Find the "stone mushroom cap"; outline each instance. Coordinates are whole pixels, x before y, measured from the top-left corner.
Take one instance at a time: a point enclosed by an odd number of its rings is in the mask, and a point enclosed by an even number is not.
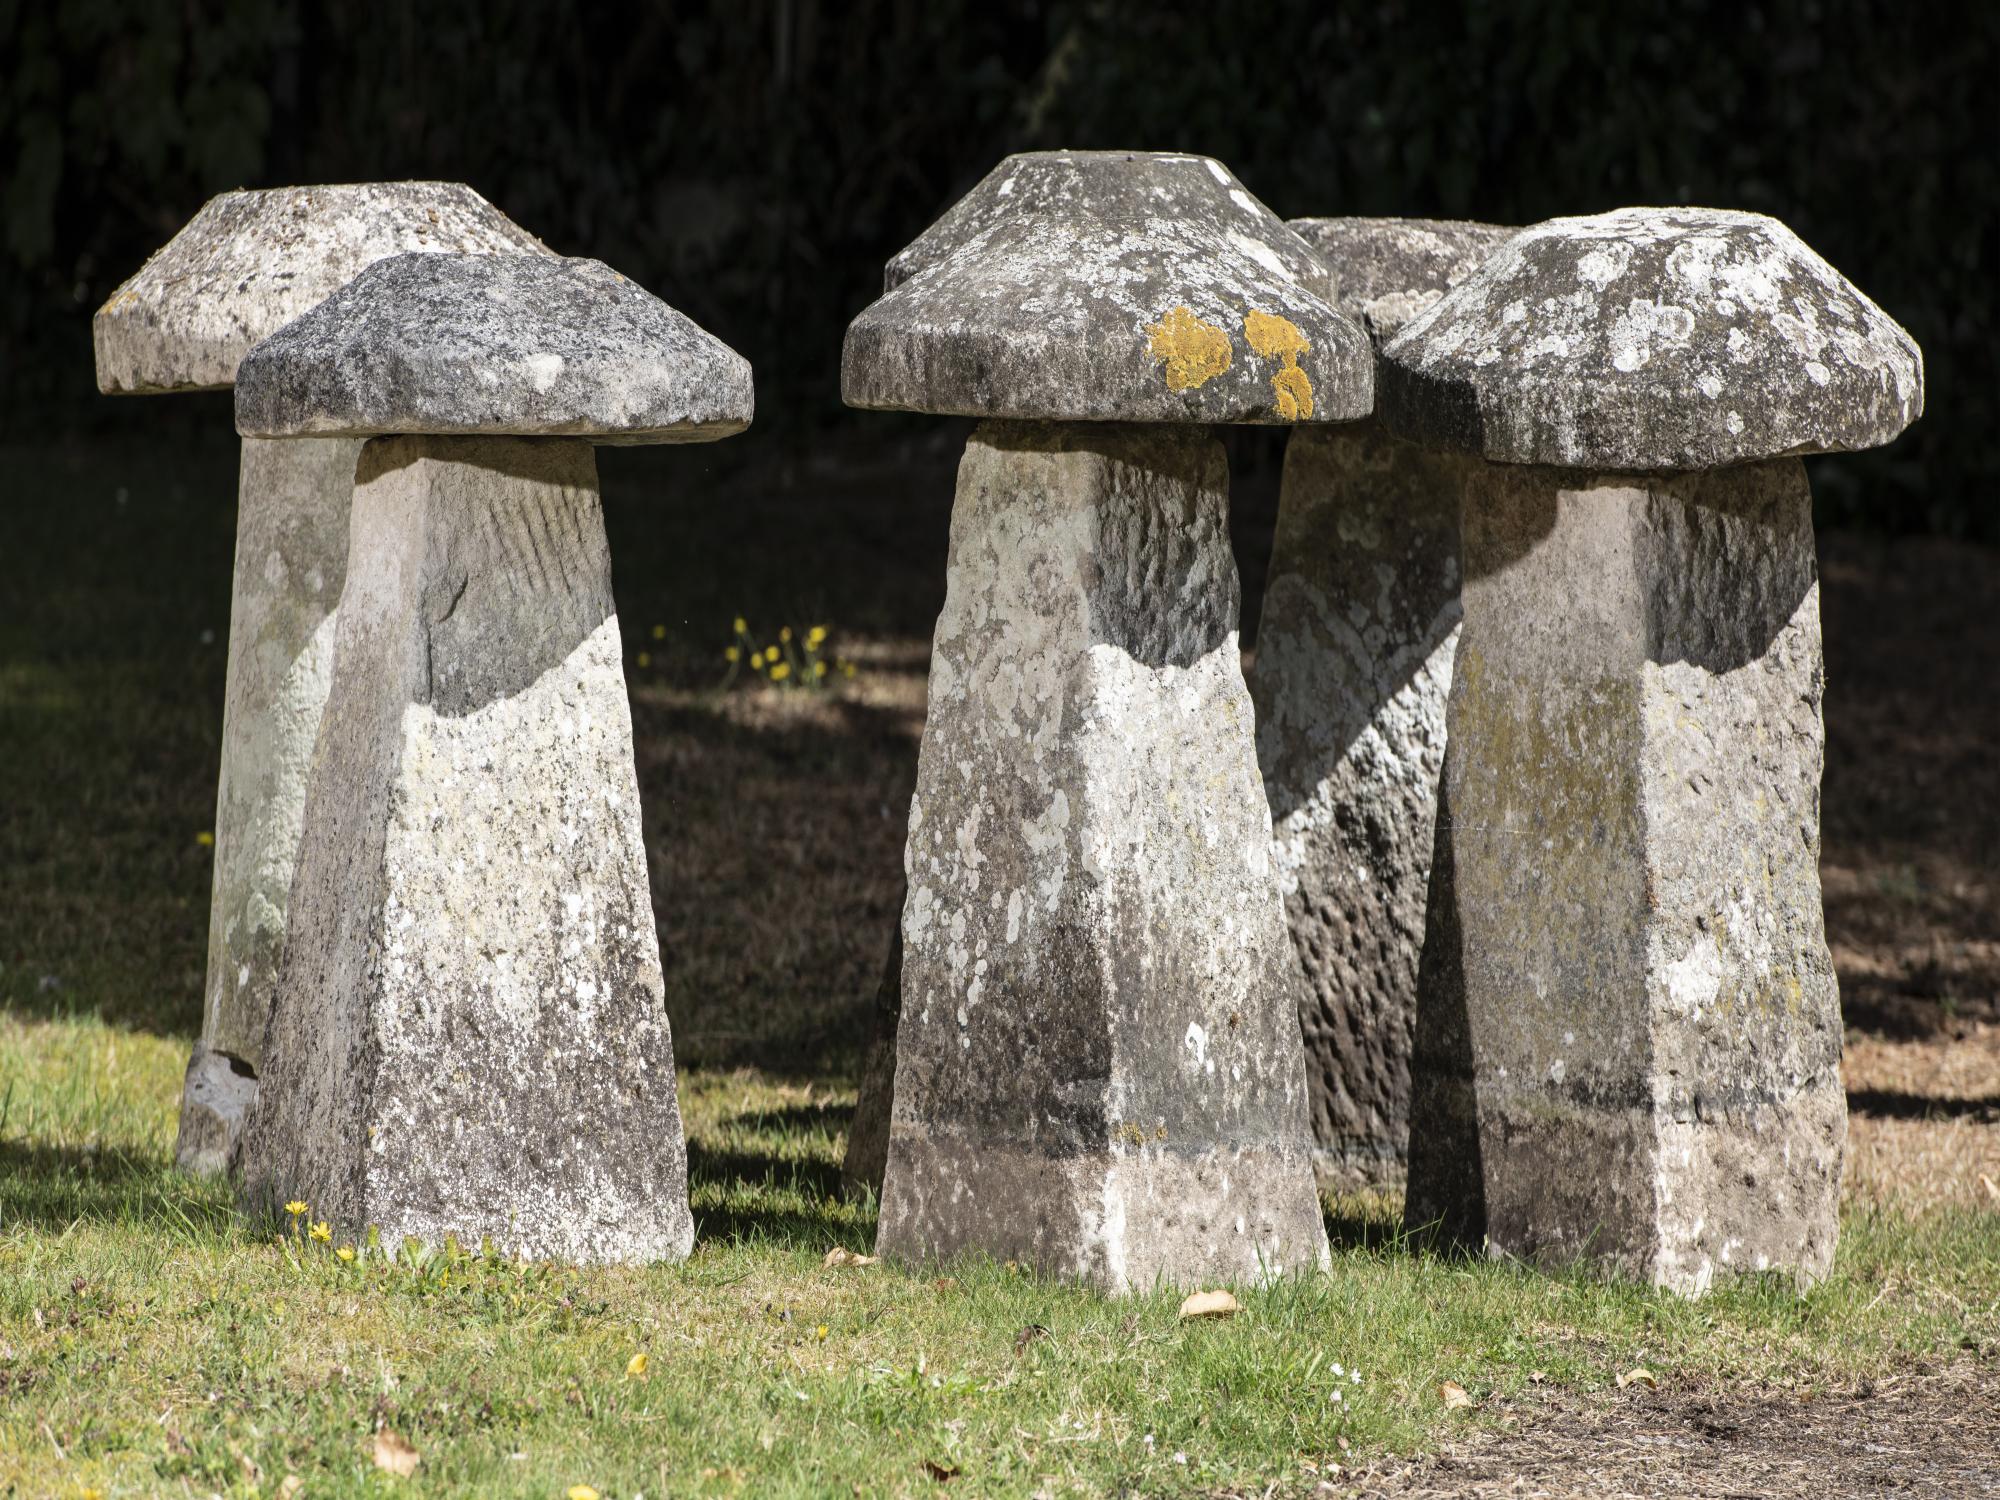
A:
[[[150,393],[229,388],[241,359],[253,345],[313,307],[379,258],[410,252],[553,254],[469,187],[451,182],[392,182],[237,191],[217,196],[109,298],[92,320],[99,388],[106,393]]]
[[[1610,470],[1696,470],[1786,455],[1852,450],[1888,443],[1922,412],[1923,370],[1920,349],[1899,325],[1774,218],[1758,214],[1697,208],[1629,208],[1598,215],[1552,220],[1520,232],[1385,346],[1379,416],[1394,432],[1434,446],[1499,461]]]
[[[364,437],[390,434],[580,436],[605,444],[700,442],[729,436],[748,427],[754,411],[750,363],[684,315],[599,261],[551,257],[411,254],[379,261],[308,313],[256,346],[238,367],[236,427],[244,437]]]
[[[1331,280],[1319,259],[1221,164],[1200,155],[1124,152],[1043,152],[1010,156],[888,265],[885,293],[850,324],[843,354],[843,398],[853,406],[997,418],[1188,423],[1253,423],[1351,420],[1373,407],[1371,346],[1360,328],[1330,304]]]
[[[1492,252],[1516,232],[1513,228],[1468,221],[1407,218],[1335,217],[1292,219],[1287,224],[1328,264],[1334,276],[1337,306],[1364,327],[1379,346],[1471,272]]]

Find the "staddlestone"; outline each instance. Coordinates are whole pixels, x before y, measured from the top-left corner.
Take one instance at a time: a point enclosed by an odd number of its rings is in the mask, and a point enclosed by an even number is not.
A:
[[[245,436],[500,435],[575,435],[610,444],[709,441],[742,431],[753,415],[749,362],[680,313],[599,261],[547,257],[405,255],[377,262],[306,315],[257,346],[241,363],[236,386],[236,425]]]
[[[1809,497],[1803,466],[1794,458],[1681,477],[1598,478],[1550,468],[1471,465],[1464,519],[1464,621],[1450,691],[1448,760],[1420,997],[1408,1202],[1413,1229],[1436,1223],[1472,1247],[1541,1262],[1586,1261],[1692,1295],[1729,1271],[1783,1270],[1806,1282],[1826,1274],[1835,1245],[1844,1120],[1839,999],[1823,931],[1819,882],[1822,665]]]
[[[985,423],[972,436],[961,467],[952,521],[946,601],[935,631],[928,714],[906,847],[900,1033],[879,1249],[904,1261],[978,1251],[1120,1291],[1166,1283],[1258,1278],[1320,1266],[1327,1250],[1311,1169],[1304,1073],[1281,906],[1269,867],[1270,837],[1235,629],[1238,587],[1226,529],[1226,465],[1219,443],[1187,429]]]
[[[1249,685],[1255,701],[1258,756],[1273,819],[1273,862],[1292,934],[1315,1139],[1322,1176],[1345,1187],[1400,1178],[1407,1143],[1410,1051],[1438,787],[1445,746],[1445,706],[1459,626],[1458,460],[1399,441],[1371,421],[1295,433],[1288,444],[1270,574]]]
[[[1298,218],[1286,222],[1333,269],[1338,307],[1363,325],[1379,347],[1480,265],[1491,252],[1515,233],[1514,229],[1470,221],[1365,217]]]
[[[225,193],[210,200],[184,228],[111,296],[92,320],[99,387],[108,394],[228,388],[245,353],[260,340],[306,312],[378,259],[410,252],[548,254],[545,247],[467,186],[450,182],[403,182],[295,187]]]
[[[1458,515],[1461,460],[1392,438],[1373,420],[1295,432],[1288,443],[1279,514],[1250,687],[1257,706],[1259,759],[1274,818],[1274,857],[1297,959],[1313,1123],[1321,1176],[1341,1186],[1392,1182],[1402,1177],[1408,1136],[1409,1062],[1449,683],[1459,621]],[[1337,218],[1292,221],[1338,279],[1341,305],[1381,340],[1437,299],[1512,231],[1487,225],[1447,221]]]
[[[1618,471],[1702,469],[1778,456],[1860,449],[1888,442],[1922,412],[1922,356],[1908,334],[1780,222],[1758,214],[1691,208],[1630,208],[1600,215],[1552,220],[1518,233],[1446,296],[1405,326],[1385,350],[1379,414],[1392,431],[1429,445],[1499,461]]]
[[[222,1115],[194,1094],[197,1071],[218,1067],[252,1092],[285,941],[287,907],[299,842],[307,778],[331,675],[337,610],[346,570],[349,501],[361,442],[345,439],[292,443],[251,440],[243,441],[222,744],[202,1036],[191,1061],[179,1159],[192,1170],[214,1166],[212,1147],[202,1145]],[[240,1110],[225,1133],[224,1155],[240,1127]]]
[[[1194,423],[1341,421],[1365,414],[1372,405],[1373,371],[1366,335],[1329,303],[1328,274],[1309,248],[1217,162],[1188,154],[1042,151],[1009,157],[889,265],[886,293],[850,324],[843,356],[843,396],[848,405],[1003,418]]]
[[[387,1238],[491,1240],[507,1254],[578,1261],[645,1261],[683,1256],[691,1245],[683,1141],[640,821],[620,648],[592,449],[583,442],[405,437],[369,442],[356,472],[349,572],[338,624],[333,679],[310,786],[283,973],[262,1082],[243,1143],[243,1191],[253,1204],[304,1198],[347,1237],[372,1224]]]

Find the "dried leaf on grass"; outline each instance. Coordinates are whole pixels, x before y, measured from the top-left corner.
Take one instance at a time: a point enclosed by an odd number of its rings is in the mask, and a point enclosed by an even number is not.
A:
[[[1179,1318],[1183,1320],[1206,1318],[1230,1317],[1239,1311],[1239,1305],[1229,1290],[1217,1290],[1194,1292],[1184,1300],[1179,1309]]]
[[[392,1429],[382,1428],[374,1436],[373,1461],[377,1468],[400,1477],[409,1478],[421,1463],[420,1454],[412,1445]]]
[[[277,1492],[278,1500],[294,1500],[304,1488],[304,1480],[296,1474],[287,1474],[281,1482]]]
[[[840,1266],[864,1267],[879,1264],[879,1257],[871,1255],[864,1255],[849,1250],[844,1247],[836,1246],[828,1251],[823,1260],[823,1267],[830,1268]]]
[[[1448,1380],[1441,1383],[1438,1388],[1444,1407],[1448,1410],[1471,1409],[1475,1403],[1465,1388],[1457,1382]]]
[[[1616,1384],[1619,1389],[1624,1389],[1634,1385],[1642,1385],[1649,1388],[1657,1388],[1657,1379],[1651,1371],[1643,1367],[1635,1367],[1629,1371],[1619,1374],[1616,1378]]]

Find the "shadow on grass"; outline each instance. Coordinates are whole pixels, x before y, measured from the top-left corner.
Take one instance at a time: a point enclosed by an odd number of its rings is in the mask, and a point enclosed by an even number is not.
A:
[[[226,1187],[177,1175],[162,1157],[111,1150],[57,1146],[11,1138],[0,1142],[0,1232],[20,1226],[59,1231],[79,1222],[106,1224],[164,1223],[187,1231],[226,1228],[232,1216]]]

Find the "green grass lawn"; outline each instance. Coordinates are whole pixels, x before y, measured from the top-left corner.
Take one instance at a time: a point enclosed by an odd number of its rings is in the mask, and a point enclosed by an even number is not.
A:
[[[1393,1243],[1389,1205],[1339,1204],[1331,1272],[1243,1294],[1233,1321],[1182,1323],[1170,1293],[1112,1301],[989,1264],[925,1272],[822,1264],[829,1247],[869,1248],[873,1211],[840,1199],[834,1180],[849,1094],[735,1070],[683,1077],[698,1248],[683,1266],[580,1271],[363,1247],[351,1262],[309,1237],[234,1220],[225,1188],[179,1177],[168,1166],[183,1040],[126,1030],[90,1016],[2,1016],[0,1034],[0,1494],[275,1494],[295,1474],[308,1495],[422,1493],[553,1496],[585,1483],[604,1495],[898,1493],[949,1483],[956,1494],[1193,1493],[1314,1485],[1324,1464],[1420,1447],[1487,1412],[1445,1409],[1438,1387],[1454,1380],[1480,1402],[1547,1384],[1609,1391],[1635,1365],[1670,1387],[1825,1389],[1960,1348],[2000,1352],[2000,1214],[1850,1215],[1833,1278],[1802,1298],[1774,1280],[1733,1283],[1702,1302],[1417,1255]],[[375,1432],[389,1428],[421,1455],[409,1482],[374,1467]]]

